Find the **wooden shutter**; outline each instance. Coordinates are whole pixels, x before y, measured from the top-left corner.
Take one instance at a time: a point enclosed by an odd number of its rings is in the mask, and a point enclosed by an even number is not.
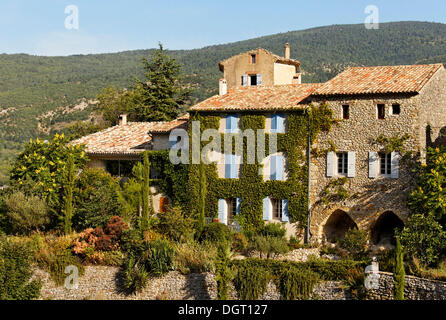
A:
[[[392,152],[391,155],[391,178],[394,179],[398,179],[399,177],[399,157],[400,157],[398,152]]]
[[[279,133],[283,133],[285,132],[284,127],[285,117],[282,115],[278,115],[276,116],[277,118],[277,131],[275,132]]]
[[[287,199],[283,199],[282,202],[282,222],[289,222],[290,220],[289,221],[288,205],[288,201]]]
[[[224,199],[219,199],[218,202],[218,218],[220,222],[220,223],[227,224],[227,207],[226,200]]]
[[[278,155],[277,154],[275,164],[276,162],[276,180],[279,181],[283,181],[284,179],[284,158],[282,155]]]
[[[237,201],[236,208],[236,214],[239,215],[240,215],[241,211],[241,204],[242,198],[237,198],[236,201]]]
[[[226,179],[230,179],[232,174],[232,155],[228,154],[225,154],[225,177]]]
[[[355,170],[356,172],[356,153],[354,152],[348,152],[348,168],[347,177],[352,178],[354,178],[356,175]]]
[[[256,75],[257,79],[257,86],[263,85],[262,84],[262,75],[260,74],[258,74]]]
[[[272,115],[271,120],[271,132],[276,134],[277,130],[278,115],[274,114],[276,115]]]
[[[232,179],[236,179],[237,177],[238,170],[237,159],[237,155],[231,155],[231,174],[230,178]]]
[[[242,86],[247,86],[248,84],[248,75],[246,74],[242,76]]]
[[[273,181],[277,179],[277,160],[276,156],[270,156],[270,180],[274,180]]]
[[[272,206],[270,198],[269,199],[268,197],[263,199],[263,219],[264,221],[268,221],[272,220]]]
[[[232,121],[232,117],[233,116],[230,115],[226,116],[226,131],[229,132],[231,131]]]
[[[326,173],[327,177],[331,177],[335,176],[336,160],[336,154],[333,152],[329,152],[327,155],[327,171]]]
[[[378,166],[377,168],[378,162],[378,153],[376,152],[369,152],[369,178],[375,179],[376,177],[377,179],[377,172]]]

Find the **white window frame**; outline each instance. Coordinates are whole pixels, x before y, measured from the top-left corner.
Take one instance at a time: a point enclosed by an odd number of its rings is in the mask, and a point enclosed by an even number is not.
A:
[[[378,176],[381,177],[390,178],[392,175],[392,155],[391,153],[379,152],[378,155]],[[385,160],[384,169],[385,173],[382,173],[383,165],[383,161],[382,157],[384,154]]]
[[[346,177],[348,174],[348,168],[349,162],[348,152],[340,152],[336,153],[336,175],[338,176],[342,176]],[[342,161],[342,168],[340,168],[340,161]],[[343,158],[342,160],[340,159]],[[340,171],[341,169],[341,173]]]
[[[272,216],[272,220],[282,222],[283,216],[283,208],[282,199],[271,198]],[[279,213],[276,217],[277,209]]]

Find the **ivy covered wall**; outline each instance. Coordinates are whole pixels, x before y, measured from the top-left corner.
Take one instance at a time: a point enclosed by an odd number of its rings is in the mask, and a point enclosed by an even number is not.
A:
[[[311,141],[315,141],[320,131],[329,131],[333,123],[333,115],[331,110],[323,104],[319,107],[309,106],[311,108],[282,112],[287,118],[287,129],[285,133],[277,135],[278,146],[277,151],[286,154],[288,177],[287,181],[264,181],[259,169],[264,166],[256,159],[256,164],[242,164],[239,179],[222,179],[218,177],[216,163],[205,165],[207,186],[206,203],[206,216],[216,218],[218,214],[218,199],[242,198],[241,211],[238,219],[245,232],[255,231],[263,225],[263,198],[270,197],[281,199],[288,199],[289,203],[288,211],[291,223],[296,223],[303,228],[307,225],[308,173],[307,153],[308,145],[308,117],[311,117]],[[189,210],[194,216],[198,216],[198,211],[200,207],[200,165],[192,163],[189,167],[189,182],[187,187],[189,195]],[[200,121],[200,132],[208,129],[219,129],[221,119],[225,114],[196,113],[191,115],[191,121]],[[243,113],[240,124],[242,130],[251,129],[255,132],[259,129],[265,129],[265,115],[258,113]],[[248,139],[244,138],[243,145],[243,158],[245,163],[247,152],[246,144]],[[269,136],[266,132],[265,151],[265,156],[268,157]],[[210,142],[201,142],[202,148]],[[222,135],[222,147],[224,144],[224,136]],[[190,127],[190,137],[192,140],[192,131]]]

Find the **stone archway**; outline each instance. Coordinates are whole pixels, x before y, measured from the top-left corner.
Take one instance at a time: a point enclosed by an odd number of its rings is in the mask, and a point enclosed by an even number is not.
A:
[[[354,221],[345,211],[341,210],[335,210],[328,219],[324,226],[323,231],[324,237],[327,241],[331,243],[335,243],[339,240],[343,239],[348,231],[352,229],[358,229],[357,225]]]
[[[395,234],[395,229],[400,229],[404,227],[403,221],[395,214],[391,211],[386,211],[377,219],[375,223],[371,229],[371,242],[375,245],[385,246],[388,245],[396,245]]]

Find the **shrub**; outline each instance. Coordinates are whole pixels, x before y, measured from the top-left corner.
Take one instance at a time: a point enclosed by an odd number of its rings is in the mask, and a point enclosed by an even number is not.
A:
[[[285,237],[286,231],[286,229],[279,223],[266,223],[260,233],[262,235],[268,237],[276,237],[281,238]]]
[[[265,256],[268,259],[272,258],[277,255],[284,254],[290,251],[287,242],[284,238],[273,237],[261,236],[255,236],[249,245],[249,249],[260,253],[261,258]]]
[[[172,269],[173,263],[173,257],[175,252],[173,248],[168,241],[164,240],[158,240],[149,243],[149,247],[148,258],[146,262],[146,267],[150,274],[156,276],[160,276],[166,273]]]
[[[358,268],[353,268],[346,274],[343,280],[346,289],[349,290],[354,300],[364,300],[366,296],[366,292],[364,282],[365,284],[365,274],[362,269]]]
[[[428,266],[435,266],[438,262],[443,251],[446,245],[446,233],[438,222],[430,215],[424,216],[420,214],[415,214],[409,218],[405,227],[403,230],[397,232],[397,237],[399,237],[402,245],[407,255],[416,257],[424,264]]]
[[[121,271],[123,275],[124,279],[124,287],[129,293],[138,292],[142,291],[146,286],[149,278],[149,275],[145,268],[143,261],[139,258],[131,256],[125,261]]]
[[[11,222],[12,227],[14,231],[27,234],[34,230],[38,231],[40,229],[50,222],[47,205],[43,200],[36,196],[27,196],[22,192],[18,191],[6,198],[5,203],[7,210],[7,214]]]
[[[214,264],[216,256],[216,248],[213,244],[207,243],[201,244],[194,241],[190,241],[186,243],[180,244],[176,247],[176,253],[174,259],[174,263],[175,269],[184,274],[196,273],[209,272],[214,270],[215,268]]]
[[[174,241],[180,242],[192,239],[195,221],[191,218],[184,215],[180,207],[173,207],[175,208],[170,208],[167,212],[158,214],[158,222],[155,229],[160,233],[166,235],[170,239]]]
[[[312,294],[314,287],[319,281],[320,278],[318,274],[308,269],[303,269],[303,270],[293,267],[281,273],[279,284],[279,290],[281,294],[281,298],[285,300],[306,300],[310,298]]]
[[[399,239],[397,239],[397,243],[395,251],[395,265],[393,273],[395,286],[394,289],[394,299],[397,300],[404,300],[405,275],[404,262],[404,258],[403,253]]]
[[[393,272],[395,265],[395,249],[390,249],[392,250],[386,250],[382,252],[379,258],[379,267],[381,271],[389,272]]]
[[[249,245],[247,238],[241,233],[236,233],[233,237],[232,246],[232,250],[235,252],[242,253],[242,254],[246,253],[246,252],[248,248],[248,243]]]
[[[85,269],[78,257],[72,254],[72,243],[73,239],[70,237],[61,237],[57,238],[46,238],[43,242],[41,247],[35,254],[35,259],[40,267],[49,272],[52,280],[59,286],[63,285],[67,276],[65,273],[65,268],[72,265],[77,267],[81,277],[84,273]]]
[[[221,223],[217,223],[213,222],[215,223],[211,223],[204,226],[203,231],[199,239],[200,242],[208,241],[209,242],[216,243],[227,242],[231,241],[232,235],[230,230],[229,227]]]
[[[244,300],[259,300],[262,294],[266,291],[268,283],[270,280],[270,275],[265,268],[261,265],[256,265],[242,264],[242,263],[237,266],[237,270],[233,282],[234,286],[238,293],[239,299]]]
[[[119,196],[120,189],[119,184],[113,177],[101,170],[95,169],[85,169],[76,181],[74,196],[74,205],[75,209],[73,217],[73,227],[78,231],[84,230],[90,228],[101,227],[105,227],[108,221],[113,217],[120,213],[122,206]]]
[[[39,280],[30,280],[32,276],[31,264],[32,260],[32,252],[26,245],[12,242],[8,240],[4,237],[0,237],[0,300],[29,300],[38,298],[40,294],[40,289],[42,285]]]
[[[367,231],[363,230],[355,229],[350,229],[345,235],[345,237],[338,242],[339,246],[343,249],[349,252],[350,257],[356,260],[361,260],[367,258]]]
[[[231,252],[228,243],[222,243],[218,246],[218,250],[216,262],[216,271],[217,293],[217,300],[228,300],[228,289],[229,289],[228,285],[232,278],[232,273],[229,266],[230,261],[231,257]]]

